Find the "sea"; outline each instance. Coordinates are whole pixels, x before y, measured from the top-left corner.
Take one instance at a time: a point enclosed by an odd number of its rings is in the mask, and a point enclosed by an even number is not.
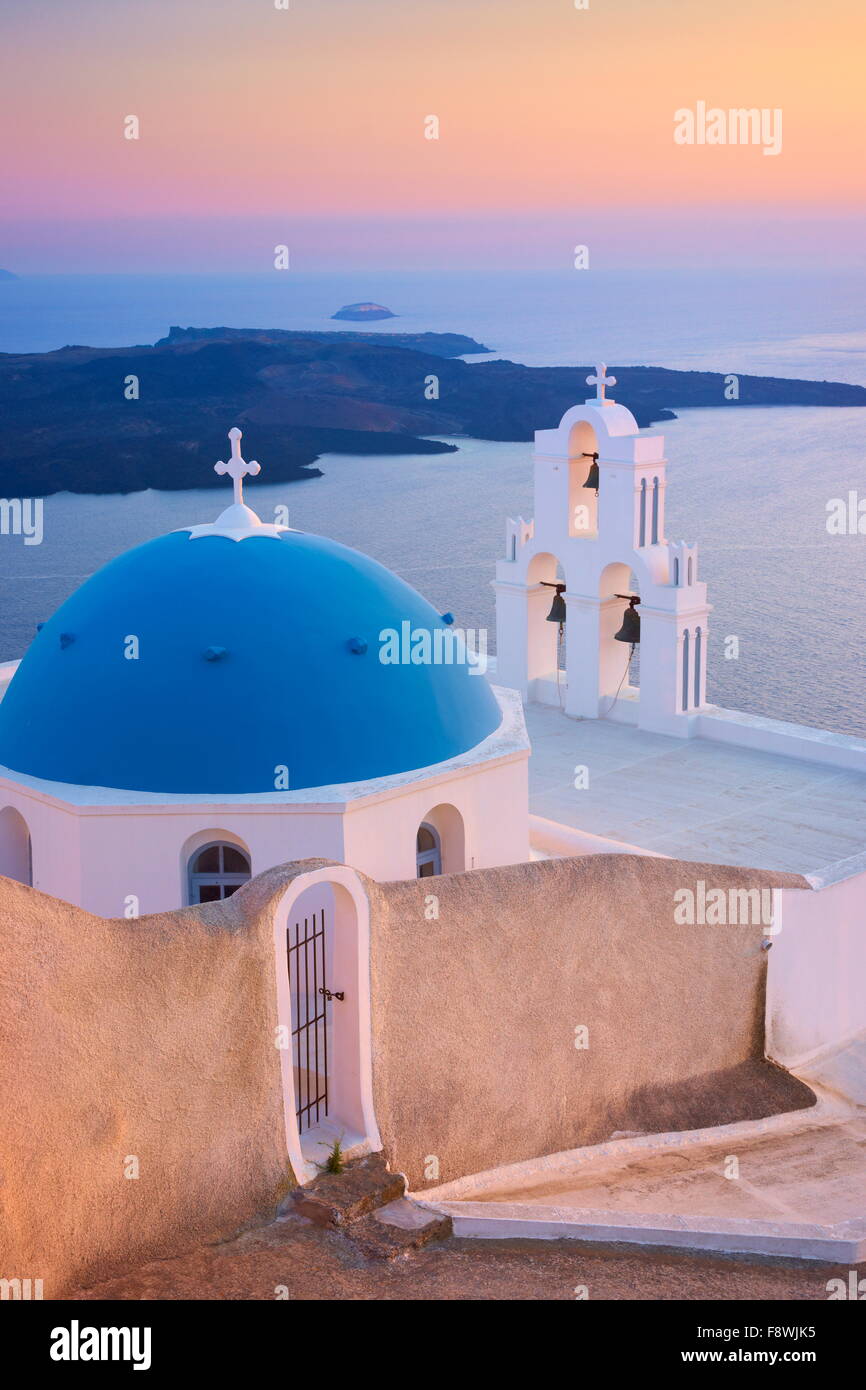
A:
[[[245,275],[28,276],[0,283],[0,352],[44,352],[69,344],[116,346],[155,342],[173,325],[336,330],[331,315],[345,303],[375,298],[397,316],[372,325],[379,332],[465,332],[490,350],[472,360],[501,356],[530,365],[642,365],[866,383],[866,272],[708,270],[554,272],[395,272]],[[845,733],[866,735],[866,534],[828,530],[828,507],[866,497],[866,408],[743,407],[734,401],[687,411],[655,428],[667,435],[667,536],[700,542],[700,570],[713,604],[708,655],[708,698],[723,705]],[[494,630],[492,579],[495,559],[504,552],[505,517],[532,516],[531,444],[457,439],[457,453],[428,456],[321,456],[319,478],[269,485],[265,457],[260,477],[246,485],[248,499],[264,517],[277,505],[288,505],[290,525],[326,534],[375,556],[469,628]],[[210,489],[92,496],[63,493],[45,499],[43,543],[27,546],[22,536],[0,535],[0,661],[20,657],[40,623],[96,568],[124,549],[179,526],[213,519],[220,497]]]

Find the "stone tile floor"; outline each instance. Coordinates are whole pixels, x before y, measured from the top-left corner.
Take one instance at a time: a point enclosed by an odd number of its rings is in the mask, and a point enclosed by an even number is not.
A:
[[[533,813],[599,836],[612,838],[677,858],[811,874],[866,850],[866,775],[775,755],[736,748],[702,739],[682,740],[604,721],[568,719],[556,708],[533,704],[525,710],[533,751],[530,763],[530,808]],[[574,790],[574,768],[583,764],[589,769],[589,788]]]

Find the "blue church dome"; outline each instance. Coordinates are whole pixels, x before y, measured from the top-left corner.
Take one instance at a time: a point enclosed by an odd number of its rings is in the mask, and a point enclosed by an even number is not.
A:
[[[17,772],[55,781],[161,793],[260,793],[310,788],[411,771],[462,754],[499,727],[500,710],[486,679],[464,663],[413,662],[405,643],[396,663],[380,660],[381,634],[389,629],[405,639],[411,632],[448,633],[447,624],[421,595],[376,561],[323,537],[263,525],[244,507],[229,508],[216,524],[166,535],[123,553],[89,578],[39,631],[0,703],[0,763]],[[241,539],[218,528],[223,520],[235,525],[240,512],[254,523]]]

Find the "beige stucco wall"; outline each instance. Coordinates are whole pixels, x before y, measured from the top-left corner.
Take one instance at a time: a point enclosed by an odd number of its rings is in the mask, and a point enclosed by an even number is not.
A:
[[[530,863],[427,881],[372,885],[374,1085],[378,1125],[391,1164],[407,1173],[415,1191],[496,1165],[605,1140],[616,1130],[678,1130],[748,1118],[812,1103],[807,1089],[762,1060],[766,964],[762,926],[676,926],[673,892],[703,879],[708,887],[807,886],[799,877],[623,854]],[[589,1048],[575,1049],[577,1025],[589,1028]],[[428,893],[438,897],[438,921],[424,915]]]
[[[605,1138],[615,1129],[686,1128],[808,1104],[809,1092],[762,1062],[764,969],[760,927],[676,927],[672,892],[700,877],[715,886],[801,885],[799,878],[639,857],[603,856],[513,865],[428,880],[381,884],[361,880],[371,902],[373,1088],[378,1123],[388,1157],[416,1189],[498,1164]],[[292,1181],[287,1158],[279,1051],[275,1045],[274,918],[289,881],[326,861],[308,860],[262,873],[227,903],[131,920],[101,918],[7,879],[0,883],[0,1277],[43,1279],[46,1298],[272,1217]],[[574,1049],[575,1026],[589,1026],[589,1050]],[[140,1163],[137,1180],[123,1176],[130,1154]],[[438,1157],[438,1175],[425,1181],[425,1160]],[[438,919],[425,912],[431,892],[438,900]]]
[[[259,1217],[271,1217],[290,1183],[284,1137],[278,1051],[274,1044],[274,968],[269,906],[275,885],[265,876],[245,889],[246,911],[239,901],[134,920],[100,918],[4,878],[0,883],[0,1277],[43,1278],[45,1298],[152,1257],[188,1249],[200,1239],[218,1238]],[[124,1177],[126,1156],[138,1157],[140,1178]]]

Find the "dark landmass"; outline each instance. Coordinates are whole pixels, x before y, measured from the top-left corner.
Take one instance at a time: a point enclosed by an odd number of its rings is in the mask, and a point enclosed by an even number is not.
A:
[[[432,355],[450,358],[468,355],[489,353],[490,349],[468,336],[454,333],[405,333],[395,332],[383,333],[346,330],[324,331],[303,331],[278,329],[186,328],[172,326],[167,336],[157,341],[156,347],[186,343],[246,340],[274,344],[296,341],[300,338],[340,344],[359,343],[416,349]]]
[[[336,320],[365,321],[379,320],[396,317],[387,307],[371,302],[361,302],[345,306],[330,317]]]
[[[237,423],[245,432],[244,453],[263,462],[267,481],[280,482],[320,475],[312,465],[320,454],[427,454],[453,452],[455,446],[421,437],[434,434],[529,442],[536,428],[554,427],[568,407],[592,394],[584,382],[590,367],[531,368],[503,360],[471,364],[419,347],[394,343],[398,335],[177,329],[155,346],[104,349],[69,347],[45,354],[0,354],[0,403],[5,425],[0,441],[0,497],[45,495],[62,490],[90,493],[225,486],[212,464],[228,454],[227,430]],[[631,408],[641,426],[673,416],[673,407],[772,405],[866,406],[866,388],[844,384],[739,375],[739,401],[725,404],[723,375],[648,367],[613,367],[616,399]],[[140,399],[124,399],[129,376],[139,380]],[[440,398],[426,400],[425,389],[435,376]],[[414,335],[419,344],[439,335]]]
[[[0,269],[0,281],[17,280],[19,277],[10,271],[4,269]]]

